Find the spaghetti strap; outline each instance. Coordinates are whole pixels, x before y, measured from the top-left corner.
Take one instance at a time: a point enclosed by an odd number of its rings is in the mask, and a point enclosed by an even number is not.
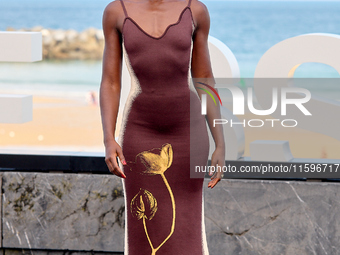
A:
[[[189,0],[188,5],[186,6],[190,7],[191,1],[192,0]]]
[[[120,0],[120,1],[122,5],[123,11],[124,9],[125,17],[128,17],[127,11],[123,2],[123,0]],[[188,0],[190,1],[192,0]]]

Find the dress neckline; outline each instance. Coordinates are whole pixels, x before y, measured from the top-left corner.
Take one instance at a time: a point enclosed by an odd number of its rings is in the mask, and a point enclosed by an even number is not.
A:
[[[126,16],[124,19],[122,29],[122,33],[124,33],[124,29],[127,18],[128,19],[142,32],[146,35],[153,39],[158,40],[162,38],[166,35],[169,28],[176,25],[180,23],[182,19],[182,17],[186,9],[189,9],[191,16],[192,21],[193,21],[192,12],[190,6],[187,5],[181,12],[177,21],[174,23],[168,25],[165,30],[160,36],[156,37],[148,33],[142,28],[139,25],[134,19],[129,16]]]

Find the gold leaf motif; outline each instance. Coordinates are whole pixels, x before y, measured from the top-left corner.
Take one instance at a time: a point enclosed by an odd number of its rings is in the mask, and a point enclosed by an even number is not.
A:
[[[145,166],[145,170],[140,171],[142,174],[151,175],[162,174],[171,166],[173,158],[173,152],[171,144],[168,144],[168,143],[163,145],[161,149],[155,149],[148,151],[144,151],[140,153],[136,156],[137,158],[137,162],[139,159],[141,163]],[[158,150],[158,153],[154,153],[155,150]]]
[[[133,216],[134,216],[139,220],[143,218],[150,220],[153,218],[157,210],[157,202],[156,198],[152,195],[152,193],[147,190],[140,188],[139,192],[137,193],[131,201],[130,205],[130,209]]]

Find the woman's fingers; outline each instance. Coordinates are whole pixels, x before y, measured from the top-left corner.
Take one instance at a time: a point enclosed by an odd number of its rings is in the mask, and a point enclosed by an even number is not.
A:
[[[217,173],[220,171],[222,171],[220,166],[220,169],[219,167],[218,162],[219,161],[215,160],[212,159],[211,167],[212,166],[214,166],[210,168],[210,172],[209,175],[211,176],[211,180],[212,180],[217,177]],[[212,173],[212,169],[214,169],[214,173]]]
[[[214,158],[214,157],[213,155],[211,161],[211,165],[210,169],[209,174],[211,177],[212,180],[216,174],[216,168],[217,162]],[[213,170],[214,168],[214,172]]]
[[[222,179],[218,178],[216,178],[212,180],[208,183],[208,188],[211,187],[209,188],[214,188],[214,186]]]
[[[217,172],[215,171],[211,177],[211,179],[212,181],[215,177],[216,179]]]
[[[222,179],[223,175],[222,169],[218,167],[218,160],[216,160],[212,159],[211,164],[211,166],[214,166],[214,168],[210,168],[210,173],[208,173],[213,176],[211,177],[211,181],[208,183],[208,187],[212,188]],[[212,174],[212,169],[215,169],[214,173]]]
[[[209,176],[212,176],[215,174],[215,171],[213,171],[213,167],[210,167],[209,170]],[[210,165],[213,166],[213,164]],[[213,177],[211,177],[211,178],[212,178]]]
[[[117,153],[121,163],[124,165],[126,165],[125,157],[124,156],[121,149],[117,151]]]
[[[126,177],[122,170],[119,168],[117,159],[116,157],[114,161],[113,159],[113,167],[116,173],[118,173],[117,175],[123,178],[127,178]]]
[[[124,173],[119,166],[118,162],[118,158],[123,165],[126,165],[126,163],[121,147],[115,142],[111,143],[109,143],[106,147],[106,154],[105,161],[108,167],[110,172],[118,176],[119,177],[126,178],[125,174]]]
[[[122,172],[118,165],[116,157],[110,157],[105,160],[108,167],[111,173],[112,173],[120,177],[125,178],[126,178],[125,174]]]

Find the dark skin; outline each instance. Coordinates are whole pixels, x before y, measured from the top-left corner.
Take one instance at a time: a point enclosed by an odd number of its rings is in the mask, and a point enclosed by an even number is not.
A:
[[[117,162],[117,157],[123,165],[126,165],[124,155],[120,146],[115,140],[115,134],[121,88],[122,56],[122,27],[125,16],[120,1],[116,0],[107,5],[104,11],[102,24],[105,38],[105,45],[103,57],[103,62],[102,77],[100,89],[100,103],[105,149],[105,160],[110,172],[122,178],[127,178]],[[201,2],[197,0],[191,0],[191,7],[195,28],[193,36],[193,44],[191,66],[191,75],[194,80],[207,83],[214,88],[214,83],[208,48],[208,37],[210,26],[210,19],[208,11],[205,5]],[[220,124],[213,128],[213,120],[220,118],[220,108],[215,106],[213,101],[208,95],[207,100],[207,113],[206,118],[215,143],[215,150],[210,161],[212,166],[225,166],[225,146],[222,127]],[[152,10],[153,17],[158,21],[152,23],[152,30],[157,32],[149,33],[156,37],[162,35],[164,29],[169,23],[161,26],[156,24],[162,24],[162,10],[166,5],[166,1],[158,0],[153,1],[149,0],[143,1],[135,0],[136,2],[146,4],[148,10]],[[216,172],[211,177],[208,187],[212,188],[221,180],[222,172]],[[204,92],[200,89],[196,89],[200,98]],[[183,0],[178,3],[183,5]]]

